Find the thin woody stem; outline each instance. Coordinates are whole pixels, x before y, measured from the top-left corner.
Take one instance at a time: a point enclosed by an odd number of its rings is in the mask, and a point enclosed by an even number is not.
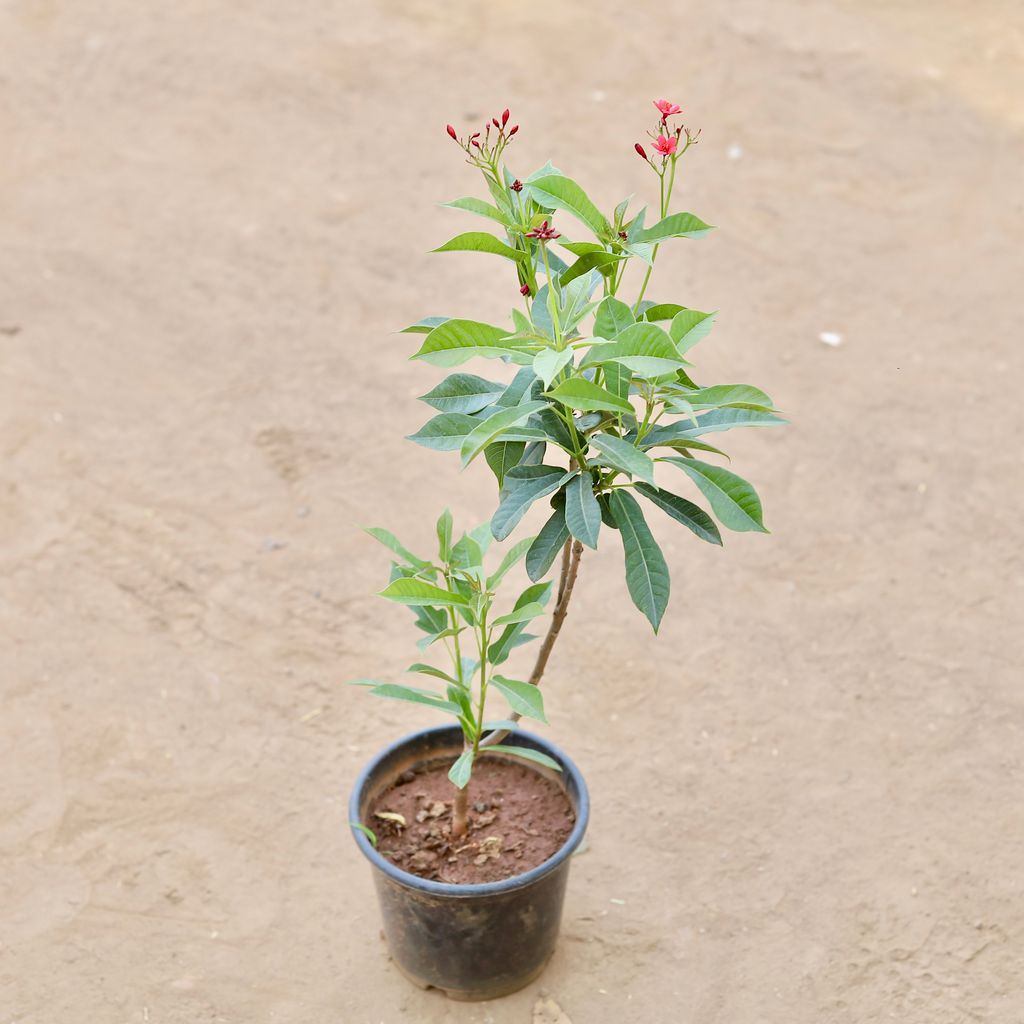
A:
[[[573,590],[577,577],[583,546],[580,541],[567,540],[563,549],[562,564],[557,598],[551,621],[539,652],[529,680],[530,684],[539,686],[552,650],[557,639],[567,613]],[[490,734],[479,742],[479,749],[502,743],[509,734],[509,730],[501,730]],[[514,711],[510,716],[512,721],[519,721],[522,715]]]

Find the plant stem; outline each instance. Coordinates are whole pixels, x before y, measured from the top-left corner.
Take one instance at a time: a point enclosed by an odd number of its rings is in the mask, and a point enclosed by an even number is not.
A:
[[[451,834],[453,838],[459,838],[465,835],[468,825],[468,786],[456,790],[454,802]]]
[[[562,563],[557,598],[552,618],[529,679],[530,684],[539,686],[553,647],[558,637],[568,610],[578,571],[583,549],[582,543],[577,540],[567,540],[563,548]],[[489,747],[502,742],[509,734],[508,730],[501,730],[490,734],[479,741],[478,749]],[[512,721],[519,721],[522,715],[515,711],[510,717]]]

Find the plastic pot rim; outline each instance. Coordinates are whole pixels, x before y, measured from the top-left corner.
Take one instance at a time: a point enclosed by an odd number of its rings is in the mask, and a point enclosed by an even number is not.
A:
[[[362,796],[381,763],[407,745],[425,736],[451,734],[453,741],[462,737],[460,727],[443,725],[418,730],[395,741],[377,753],[363,769],[354,783],[348,806],[350,829],[357,846],[373,866],[395,882],[410,889],[445,897],[464,898],[499,895],[527,887],[535,881],[555,870],[570,857],[582,841],[589,820],[589,796],[583,775],[573,761],[552,743],[526,731],[515,730],[515,739],[546,753],[559,763],[566,778],[571,777],[578,795],[574,808],[576,819],[572,832],[561,847],[543,863],[523,873],[495,882],[468,884],[445,883],[423,878],[399,868],[377,851],[366,835],[350,823],[362,823],[360,818]],[[510,756],[517,763],[529,763]]]

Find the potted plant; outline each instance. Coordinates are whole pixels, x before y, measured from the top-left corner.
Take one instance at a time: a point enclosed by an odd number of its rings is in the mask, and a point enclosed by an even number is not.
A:
[[[464,467],[482,458],[498,481],[498,503],[489,522],[457,538],[447,511],[437,520],[438,553],[430,559],[414,554],[383,528],[368,531],[394,553],[391,578],[381,596],[414,609],[423,652],[447,649],[446,667],[418,661],[409,668],[431,685],[362,681],[377,696],[429,705],[454,722],[401,740],[373,759],[355,786],[349,811],[357,843],[372,863],[394,961],[414,980],[460,998],[488,998],[518,989],[539,974],[555,945],[570,854],[582,839],[589,811],[585,782],[559,748],[518,728],[522,717],[545,721],[540,683],[576,586],[584,548],[597,549],[602,535],[617,533],[623,547],[628,593],[657,633],[669,600],[669,570],[644,514],[652,506],[708,543],[722,544],[719,528],[709,512],[675,490],[678,481],[702,494],[720,524],[731,530],[765,532],[760,500],[751,484],[712,459],[725,456],[707,437],[736,427],[781,425],[768,394],[749,384],[698,385],[690,374],[689,351],[710,332],[716,314],[646,297],[661,244],[700,237],[712,228],[691,213],[671,211],[679,161],[700,136],[679,122],[680,108],[662,99],[648,147],[635,143],[636,154],[658,179],[657,217],[625,200],[607,217],[575,181],[550,164],[521,179],[505,164],[505,152],[519,131],[507,111],[464,139],[449,124],[446,131],[484,178],[490,200],[467,196],[445,205],[482,216],[501,230],[459,233],[435,252],[481,252],[507,260],[523,302],[505,326],[446,316],[431,316],[405,330],[424,336],[414,358],[448,369],[479,358],[518,368],[508,380],[455,371],[421,398],[436,412],[411,439],[430,449],[459,452]],[[512,544],[489,572],[484,566],[492,541],[506,541],[534,504],[546,498],[551,510],[538,533]],[[510,677],[503,664],[533,638],[525,630],[544,613],[553,590],[552,612],[526,679]],[[503,596],[522,561],[530,583],[512,597]],[[496,716],[490,709],[497,693],[508,708]],[[556,579],[544,579],[557,561]]]

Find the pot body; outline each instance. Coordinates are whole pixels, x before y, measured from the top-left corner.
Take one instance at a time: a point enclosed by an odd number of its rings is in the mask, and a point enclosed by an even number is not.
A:
[[[471,885],[456,885],[427,880],[400,869],[378,853],[365,835],[353,829],[355,841],[371,864],[383,918],[384,932],[394,962],[417,986],[438,988],[454,999],[475,1000],[495,998],[518,990],[540,974],[555,948],[571,856],[583,837],[589,816],[589,802],[585,783],[577,767],[556,747],[532,734],[516,731],[514,743],[544,752],[563,767],[560,773],[530,763],[530,767],[559,783],[576,813],[575,827],[563,847],[543,864],[520,875],[497,882]],[[462,733],[458,727],[441,726],[415,733],[385,749],[368,765],[356,783],[350,800],[349,821],[364,822],[370,803],[405,771],[432,761],[458,756],[462,749]]]

